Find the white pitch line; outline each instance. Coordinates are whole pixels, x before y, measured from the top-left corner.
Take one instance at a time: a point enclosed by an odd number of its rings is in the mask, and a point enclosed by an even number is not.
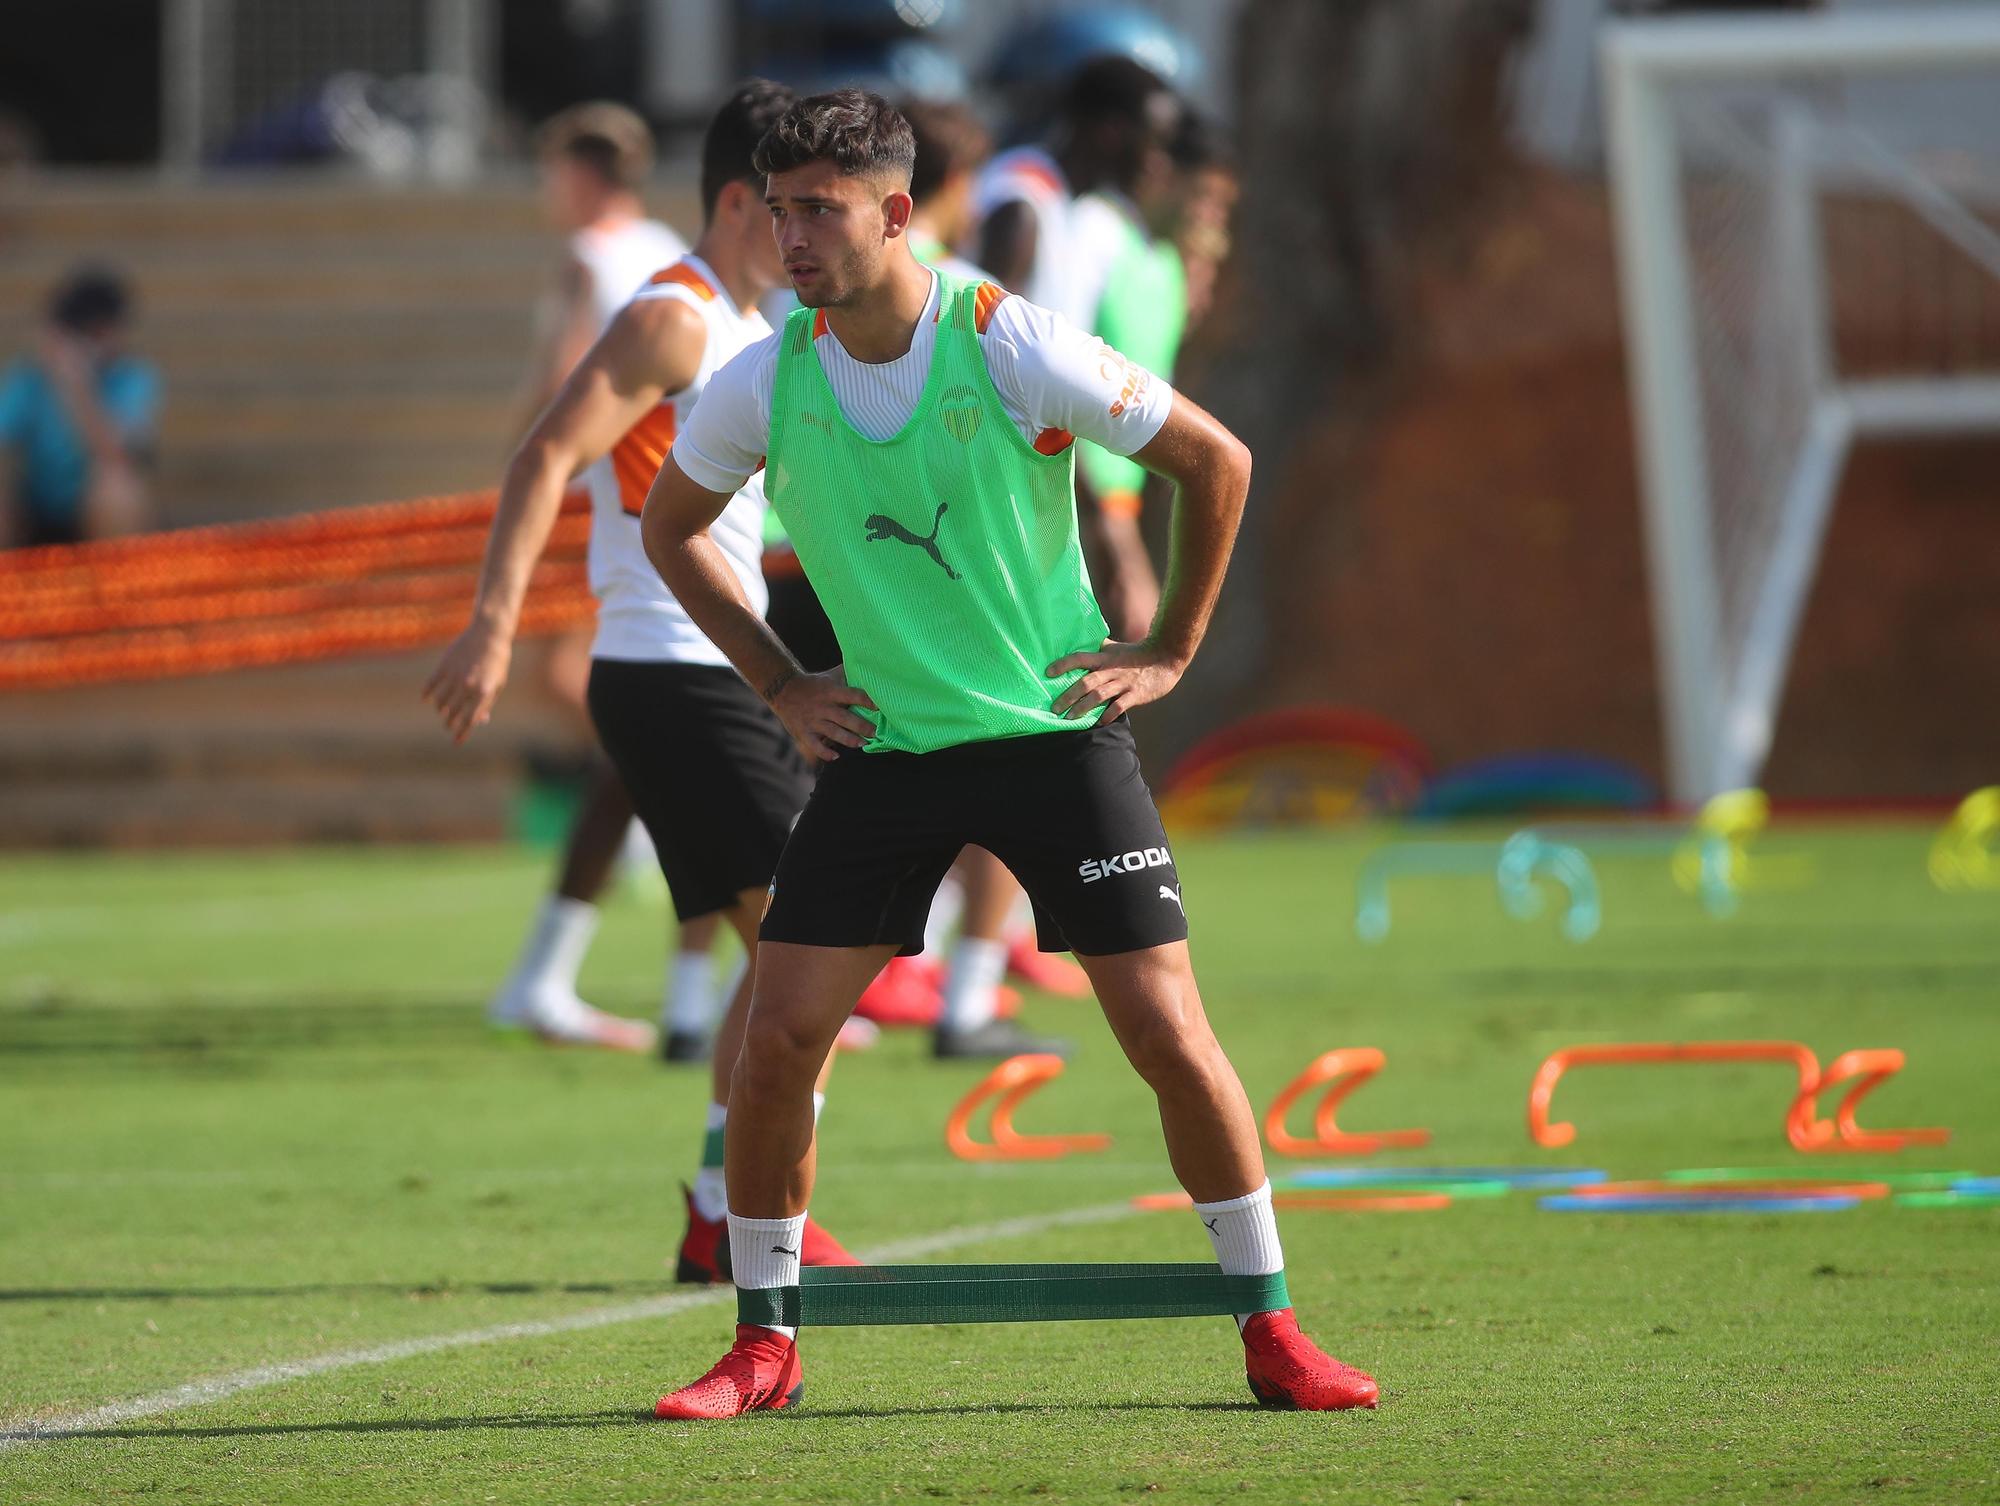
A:
[[[694,1308],[721,1304],[734,1290],[718,1287],[695,1293],[673,1295],[592,1309],[557,1318],[505,1324],[394,1342],[249,1368],[75,1413],[0,1425],[0,1451],[213,1403],[242,1393],[316,1375],[367,1365],[382,1364],[442,1351],[576,1332],[630,1322],[661,1318]],[[1050,1214],[1027,1216],[953,1229],[885,1244],[866,1252],[864,1259],[872,1264],[911,1259],[979,1243],[1041,1233],[1052,1229],[1111,1221],[1134,1211],[1128,1200]]]

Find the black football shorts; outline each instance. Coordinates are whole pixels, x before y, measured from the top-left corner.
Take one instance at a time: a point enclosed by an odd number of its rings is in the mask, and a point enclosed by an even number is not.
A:
[[[1022,883],[1034,905],[1041,950],[1106,956],[1183,940],[1188,936],[1180,880],[1127,723],[968,744],[924,754],[846,752],[825,766],[780,860],[761,936],[763,940],[838,948],[893,943],[905,954],[919,951],[934,890],[963,846],[977,845],[997,855]]]
[[[599,659],[592,660],[587,702],[602,745],[610,756],[656,849],[679,918],[684,921],[729,908],[743,892],[767,886],[812,782],[803,759],[779,719],[733,669],[715,666]]]

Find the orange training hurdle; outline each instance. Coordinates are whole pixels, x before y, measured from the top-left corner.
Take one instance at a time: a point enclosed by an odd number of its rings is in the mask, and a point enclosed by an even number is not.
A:
[[[1576,1137],[1575,1125],[1568,1122],[1550,1123],[1550,1103],[1556,1086],[1564,1073],[1574,1066],[1676,1062],[1776,1061],[1794,1064],[1800,1085],[1787,1117],[1787,1132],[1795,1146],[1802,1149],[1832,1131],[1814,1118],[1815,1093],[1820,1082],[1819,1064],[1813,1052],[1800,1043],[1784,1041],[1713,1041],[1681,1043],[1629,1043],[1575,1046],[1552,1052],[1541,1064],[1532,1083],[1528,1103],[1528,1127],[1532,1140],[1544,1147],[1568,1146]]]
[[[1012,1114],[1024,1099],[1065,1070],[1062,1058],[1052,1054],[1025,1054],[1004,1060],[965,1096],[949,1115],[945,1131],[946,1143],[955,1156],[971,1161],[1000,1161],[1055,1158],[1076,1152],[1103,1150],[1111,1144],[1108,1134],[1028,1135],[1013,1129]],[[990,1118],[990,1144],[972,1138],[971,1119],[988,1100],[994,1100]]]
[[[1374,1048],[1346,1048],[1323,1053],[1279,1093],[1265,1116],[1264,1131],[1271,1149],[1281,1155],[1312,1156],[1333,1153],[1363,1155],[1390,1147],[1413,1147],[1428,1144],[1431,1133],[1423,1128],[1354,1133],[1341,1130],[1337,1123],[1337,1112],[1343,1100],[1386,1065],[1384,1053]],[[1330,1084],[1315,1112],[1313,1138],[1293,1136],[1286,1128],[1287,1114],[1299,1098],[1320,1084]]]
[[[1795,1133],[1792,1144],[1801,1151],[1826,1152],[1897,1152],[1910,1145],[1941,1145],[1948,1142],[1951,1132],[1943,1127],[1866,1130],[1855,1121],[1859,1101],[1906,1065],[1903,1051],[1895,1049],[1860,1049],[1847,1051],[1830,1063],[1809,1089],[1803,1085],[1793,1107],[1792,1121],[1815,1125],[1805,1144]],[[1829,1088],[1850,1080],[1854,1082],[1840,1102],[1831,1123],[1813,1120],[1818,1096]]]
[[[1532,1140],[1545,1147],[1565,1147],[1576,1138],[1574,1124],[1549,1122],[1550,1103],[1557,1083],[1568,1069],[1578,1065],[1655,1063],[1673,1061],[1787,1061],[1796,1067],[1799,1083],[1786,1115],[1786,1135],[1792,1146],[1802,1153],[1898,1151],[1912,1145],[1942,1145],[1950,1140],[1948,1128],[1864,1129],[1855,1119],[1859,1101],[1906,1065],[1903,1051],[1892,1049],[1857,1049],[1841,1054],[1822,1071],[1813,1052],[1800,1043],[1781,1041],[1713,1041],[1682,1043],[1630,1043],[1576,1046],[1553,1052],[1543,1061],[1532,1082],[1528,1104],[1528,1127]],[[1818,1118],[1818,1099],[1827,1089],[1852,1081],[1831,1121]]]

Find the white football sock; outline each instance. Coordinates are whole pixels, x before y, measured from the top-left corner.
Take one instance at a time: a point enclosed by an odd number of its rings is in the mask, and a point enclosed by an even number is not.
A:
[[[953,950],[944,991],[940,1027],[949,1030],[973,1030],[989,1023],[997,1013],[999,987],[1006,971],[1008,949],[1005,942],[962,936]]]
[[[708,951],[679,951],[670,967],[668,986],[662,1012],[663,1025],[669,1032],[697,1036],[707,1034],[715,1017],[718,996],[714,959]]]
[[[749,969],[751,958],[740,951],[735,954],[733,962],[725,969],[722,982],[714,991],[715,1006],[711,1015],[711,1019],[719,1019],[721,1013],[734,998]]]
[[[629,823],[621,841],[617,863],[625,873],[651,873],[657,876],[659,872],[657,850],[643,823],[635,816]]]
[[[815,1128],[818,1123],[826,1101],[826,1096],[823,1092],[815,1091],[813,1095],[813,1113]]]
[[[700,1217],[712,1221],[723,1217],[727,1208],[725,1170],[722,1152],[722,1136],[726,1129],[727,1106],[712,1102],[708,1107],[706,1120],[703,1159],[691,1192],[695,1208]]]
[[[749,1219],[730,1213],[728,1221],[734,1284],[740,1289],[755,1290],[799,1286],[800,1280],[802,1238],[806,1217],[803,1213],[794,1218]],[[772,1325],[774,1331],[789,1339],[796,1337],[795,1327]]]
[[[1284,1262],[1274,1213],[1271,1187],[1267,1179],[1256,1191],[1241,1197],[1213,1203],[1195,1203],[1195,1211],[1208,1233],[1218,1263],[1223,1273],[1231,1275],[1268,1275],[1284,1270]],[[1236,1314],[1240,1329],[1251,1314]]]
[[[964,887],[953,874],[947,874],[935,892],[926,922],[922,955],[933,962],[942,962],[945,958],[949,936],[963,913],[965,897]]]
[[[510,979],[510,987],[531,990],[553,989],[573,993],[582,962],[598,923],[598,908],[587,902],[550,894],[540,906],[526,944]]]

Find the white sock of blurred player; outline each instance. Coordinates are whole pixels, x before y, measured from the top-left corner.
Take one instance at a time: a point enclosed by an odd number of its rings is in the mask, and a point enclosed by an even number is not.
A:
[[[705,1038],[712,1032],[722,1001],[733,996],[747,967],[747,959],[739,955],[719,982],[713,954],[706,949],[678,951],[672,964],[662,1009],[661,1026],[671,1037]]]
[[[960,1031],[979,1029],[997,1016],[1000,986],[1007,970],[1008,945],[1005,941],[962,936],[952,949],[944,987],[940,1029]]]
[[[952,932],[959,923],[965,905],[965,890],[955,873],[948,873],[935,892],[926,922],[922,957],[940,967],[946,964]]]
[[[573,999],[580,967],[599,922],[597,906],[584,901],[553,894],[543,900],[524,948],[488,1011],[495,1019],[517,1024],[534,1013],[540,1004],[557,1005],[566,997]]]
[[[577,997],[575,981],[598,924],[598,909],[590,903],[557,894],[545,897],[516,966],[489,1002],[486,1016],[492,1025],[529,1029],[549,1039],[635,1051],[651,1050],[654,1035],[650,1026],[594,1009]]]

